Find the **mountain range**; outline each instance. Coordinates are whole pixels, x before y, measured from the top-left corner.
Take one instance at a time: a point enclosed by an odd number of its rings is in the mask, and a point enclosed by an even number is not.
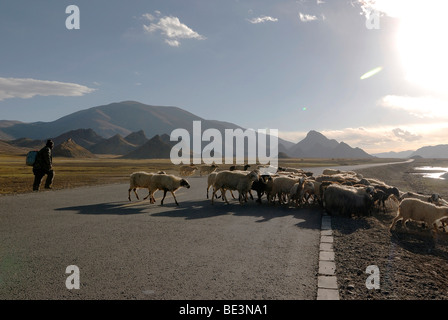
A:
[[[18,152],[27,149],[35,149],[41,147],[50,136],[57,146],[71,139],[70,145],[72,149],[76,149],[73,144],[78,145],[93,154],[113,154],[128,158],[142,159],[147,158],[169,158],[169,151],[176,142],[171,142],[169,134],[175,129],[184,128],[192,135],[193,129],[193,121],[201,121],[201,131],[212,128],[216,129],[224,136],[225,129],[245,129],[233,123],[214,120],[207,120],[177,107],[161,106],[152,106],[133,101],[123,101],[86,109],[73,113],[51,122],[43,122],[25,123],[17,121],[0,120],[0,139],[4,140],[0,145],[0,149],[5,149],[4,143],[11,147],[16,147]],[[302,141],[295,143],[279,138],[279,157],[308,158],[368,158],[375,157],[358,148],[354,148],[343,142],[339,142],[333,139],[329,139],[317,131],[310,131]],[[202,148],[210,142],[202,142]]]

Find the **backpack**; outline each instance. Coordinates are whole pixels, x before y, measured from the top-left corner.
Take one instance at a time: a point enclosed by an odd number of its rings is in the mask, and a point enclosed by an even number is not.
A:
[[[31,166],[33,166],[36,160],[38,152],[37,150],[32,150],[34,151],[29,151],[26,156],[26,165]]]

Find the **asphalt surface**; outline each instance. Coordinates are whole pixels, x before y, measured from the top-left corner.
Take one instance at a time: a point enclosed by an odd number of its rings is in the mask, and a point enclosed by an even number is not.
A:
[[[159,205],[163,192],[156,192],[156,204],[136,199],[132,193],[132,203],[127,200],[128,183],[25,194],[0,197],[0,299],[53,299],[91,299],[210,300],[227,299],[307,300],[316,299],[319,243],[322,209],[300,209],[278,205],[258,204],[253,201],[240,205],[237,200],[231,200],[229,205],[218,199],[213,206],[206,198],[206,178],[190,177],[191,189],[181,189],[175,194],[180,205],[176,206],[169,193],[163,206]],[[76,284],[72,271],[66,272],[66,267],[75,265],[79,271],[79,289],[68,289],[65,283]],[[147,195],[147,190],[139,190],[140,199]]]

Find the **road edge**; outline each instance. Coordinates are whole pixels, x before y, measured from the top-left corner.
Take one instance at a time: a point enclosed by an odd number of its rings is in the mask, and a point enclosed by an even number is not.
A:
[[[331,217],[323,213],[321,227],[321,233],[319,255],[318,287],[317,292],[317,300],[340,300],[336,274],[336,267],[334,259],[333,242],[333,236],[331,224]]]

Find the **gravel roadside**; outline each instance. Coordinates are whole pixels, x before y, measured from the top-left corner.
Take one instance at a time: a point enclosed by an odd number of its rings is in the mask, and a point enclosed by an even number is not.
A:
[[[409,231],[402,230],[400,222],[394,231],[390,232],[389,227],[392,220],[396,214],[397,204],[390,200],[387,212],[375,212],[371,217],[353,218],[332,217],[332,223],[334,238],[335,258],[340,296],[341,300],[441,300],[448,299],[448,238],[447,234],[441,234],[438,239],[434,242],[429,229],[423,229],[416,223],[408,222]],[[365,177],[379,179],[404,191],[411,191],[429,194],[436,192],[448,199],[448,181],[423,178],[417,175],[409,174],[417,166],[429,165],[440,166],[446,166],[448,161],[425,160],[421,159],[410,163],[356,170]],[[367,280],[371,274],[366,273],[367,266],[377,266],[379,274],[379,289],[368,289],[366,285]]]

